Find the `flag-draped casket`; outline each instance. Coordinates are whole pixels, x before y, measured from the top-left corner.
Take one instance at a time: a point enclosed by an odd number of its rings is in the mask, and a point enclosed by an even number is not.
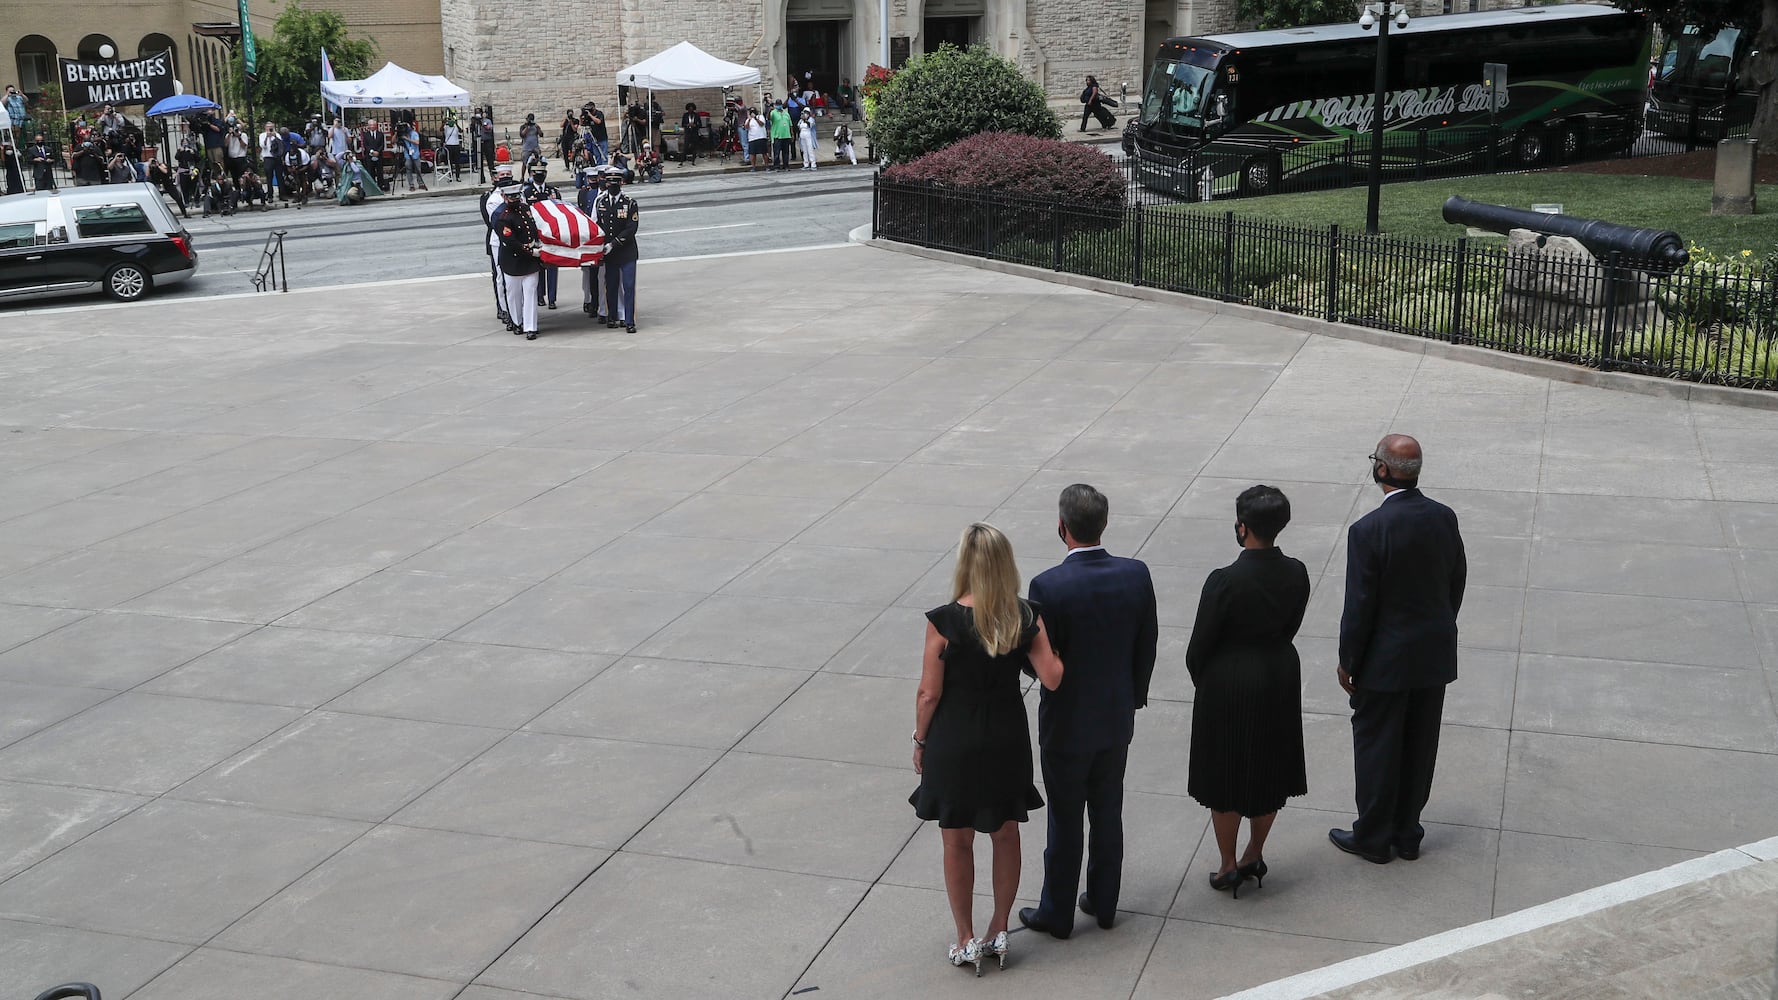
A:
[[[533,203],[529,207],[537,226],[542,244],[540,259],[545,265],[573,267],[597,263],[604,250],[604,237],[595,220],[576,206],[560,201],[550,200]]]

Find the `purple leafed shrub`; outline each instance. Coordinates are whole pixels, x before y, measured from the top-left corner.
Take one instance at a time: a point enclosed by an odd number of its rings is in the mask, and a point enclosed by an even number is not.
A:
[[[1074,206],[1122,207],[1127,183],[1122,170],[1108,157],[1089,146],[1008,133],[987,132],[977,134],[903,164],[888,167],[883,174],[885,180],[904,183],[930,183],[950,189],[981,189],[1048,200]]]

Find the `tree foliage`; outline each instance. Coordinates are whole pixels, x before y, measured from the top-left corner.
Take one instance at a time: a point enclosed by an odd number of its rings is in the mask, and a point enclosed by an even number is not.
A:
[[[1000,132],[1060,139],[1060,124],[1049,108],[1042,87],[1022,75],[1013,63],[980,44],[963,50],[947,44],[936,52],[913,58],[897,72],[879,95],[869,131],[876,151],[893,162],[904,162],[982,132]]]
[[[1330,23],[1348,23],[1357,19],[1361,5],[1355,0],[1237,0],[1237,15],[1244,21],[1250,21],[1259,29],[1279,29]]]
[[[369,75],[379,52],[373,40],[350,38],[344,18],[334,10],[311,10],[292,0],[279,15],[270,39],[257,39],[257,80],[252,87],[252,101],[256,119],[299,127],[309,116],[323,111],[319,87],[321,76],[321,49],[325,47],[337,79],[356,79]],[[231,64],[230,89],[232,95],[245,94],[241,57],[238,50]]]
[[[1750,60],[1741,73],[1736,85],[1757,94],[1757,103],[1751,134],[1768,149],[1778,148],[1778,0],[1613,0],[1620,8],[1648,13],[1667,34],[1675,34],[1686,25],[1697,25],[1703,33],[1710,34],[1728,25],[1753,33],[1758,56]]]

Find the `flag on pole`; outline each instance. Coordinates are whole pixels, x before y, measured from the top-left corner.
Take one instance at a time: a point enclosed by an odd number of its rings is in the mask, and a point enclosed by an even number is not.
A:
[[[242,38],[242,53],[244,74],[251,79],[257,79],[257,48],[249,13],[249,0],[239,0],[238,6],[240,27]]]
[[[530,210],[538,227],[542,248],[540,259],[546,265],[569,267],[596,264],[604,252],[604,237],[597,223],[577,206],[554,200],[532,203]]]
[[[335,78],[334,72],[324,46],[320,49],[321,65],[321,78],[323,82],[333,82]],[[337,112],[342,110],[336,105],[324,99],[324,109],[332,108]]]

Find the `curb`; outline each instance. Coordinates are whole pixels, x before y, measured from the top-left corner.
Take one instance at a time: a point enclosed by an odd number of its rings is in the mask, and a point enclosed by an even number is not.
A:
[[[1141,300],[1190,306],[1201,311],[1427,356],[1447,359],[1579,385],[1618,390],[1643,395],[1764,410],[1778,410],[1778,392],[1686,382],[1624,372],[1597,371],[1554,360],[1509,354],[1478,346],[1455,344],[1387,331],[1140,286],[874,238],[867,224],[851,231],[852,241],[880,249]]]
[[[1377,977],[1596,912],[1767,861],[1778,860],[1778,837],[1774,837],[1718,852],[1588,890],[1512,913],[1227,995],[1222,1000],[1307,1000],[1328,992],[1358,985]]]

